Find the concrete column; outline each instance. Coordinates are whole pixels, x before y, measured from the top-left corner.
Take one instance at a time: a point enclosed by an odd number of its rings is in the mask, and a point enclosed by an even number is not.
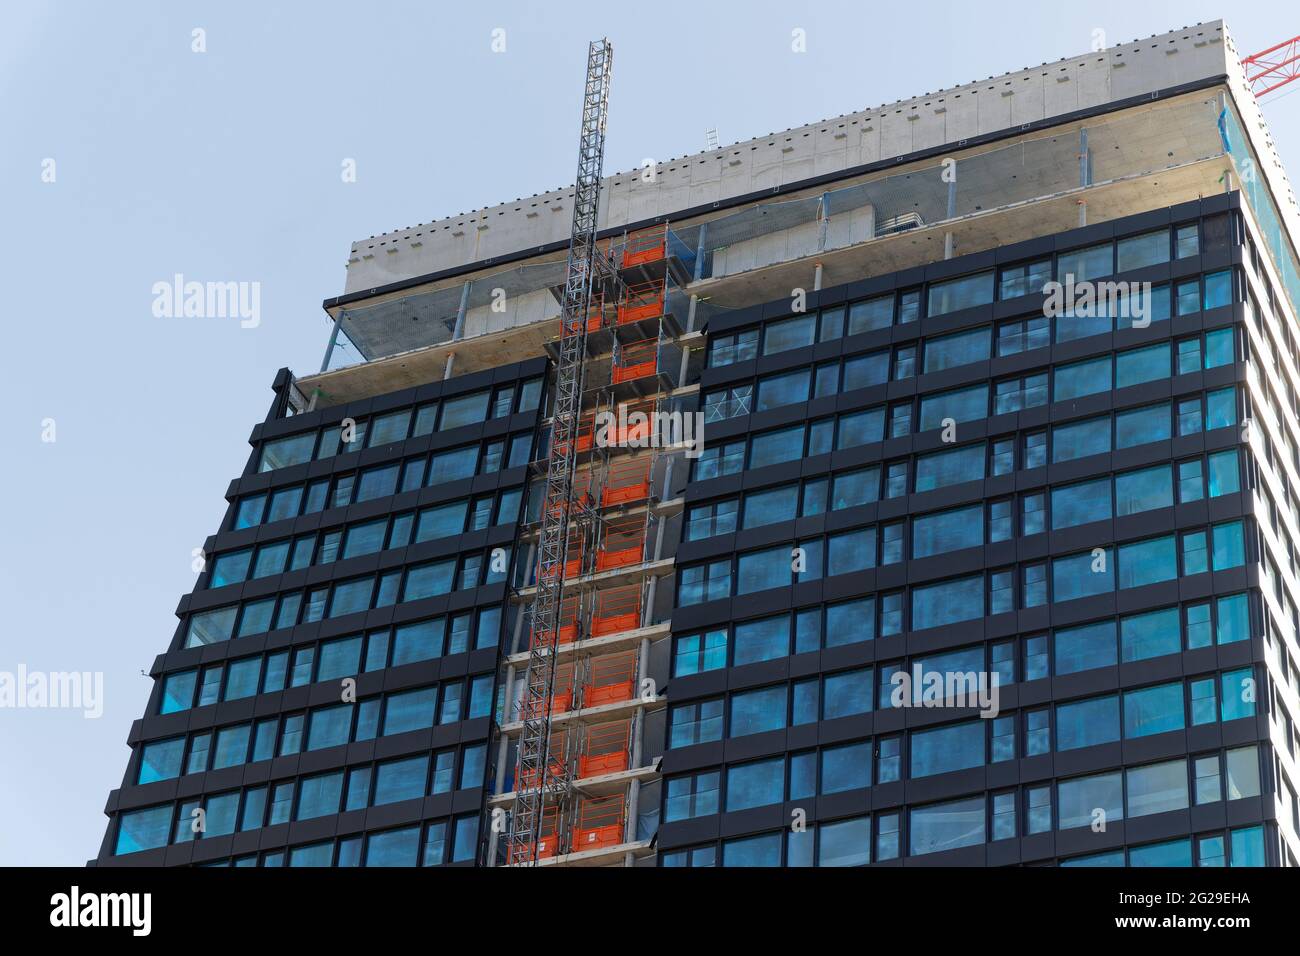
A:
[[[632,749],[629,767],[636,768],[641,765],[643,749],[644,704],[637,711],[633,719],[632,734]],[[630,842],[635,838],[637,820],[639,809],[639,781],[632,781],[629,787],[627,819],[625,829],[625,842]],[[644,680],[648,675],[648,663],[650,642],[647,637],[641,641],[638,664],[636,694],[640,695]],[[633,857],[629,853],[625,858],[625,865],[631,866]]]
[[[454,351],[447,354],[444,368],[443,379],[446,380],[451,378],[454,365],[455,352]]]
[[[1086,187],[1091,185],[1091,172],[1090,153],[1088,141],[1088,132],[1087,128],[1080,128],[1080,149],[1079,158],[1080,162],[1079,175],[1079,187]]]
[[[957,217],[957,183],[955,178],[956,168],[954,164],[954,178],[947,183],[946,219],[950,221]],[[944,256],[945,260],[953,258],[955,254],[955,239],[954,234],[950,231],[945,233],[944,240]]]
[[[521,640],[527,608],[521,604],[519,613],[516,617],[511,643],[506,654],[519,653]],[[527,551],[525,568],[531,567],[536,558],[536,543],[530,543]]]
[[[822,284],[823,267],[821,261],[815,263],[813,286],[813,291],[820,291]]]
[[[696,251],[696,259],[694,269],[693,281],[699,281],[702,277],[704,267],[705,255],[705,243],[708,224],[704,223],[700,227],[698,235]]]
[[[825,251],[828,232],[829,220],[829,204],[830,194],[826,192],[821,195],[818,211],[819,226],[818,229],[818,251],[821,252]]]
[[[462,339],[464,335],[464,325],[467,309],[468,299],[473,281],[467,281],[463,285],[455,323],[453,330],[452,340],[455,341]]]

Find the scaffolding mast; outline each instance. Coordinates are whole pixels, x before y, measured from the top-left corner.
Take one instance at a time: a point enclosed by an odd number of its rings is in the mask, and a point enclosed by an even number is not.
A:
[[[567,763],[553,766],[550,753],[553,695],[562,598],[578,451],[576,442],[583,395],[588,315],[594,285],[611,274],[612,268],[596,245],[597,221],[612,63],[612,45],[604,38],[589,44],[572,222],[556,366],[551,448],[546,474],[538,552],[537,592],[533,610],[533,632],[525,680],[516,790],[507,859],[511,864],[535,865],[547,802],[560,803],[570,785]]]

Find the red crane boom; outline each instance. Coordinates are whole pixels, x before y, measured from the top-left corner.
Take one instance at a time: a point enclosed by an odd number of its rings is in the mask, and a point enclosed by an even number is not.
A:
[[[1274,91],[1300,77],[1300,36],[1296,36],[1255,54],[1243,58],[1241,62],[1252,91],[1257,98]]]

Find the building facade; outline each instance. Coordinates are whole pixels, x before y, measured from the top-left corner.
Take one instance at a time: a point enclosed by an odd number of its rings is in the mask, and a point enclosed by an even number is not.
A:
[[[650,182],[629,173],[606,178],[602,250],[620,277],[619,293],[592,305],[574,507],[590,517],[570,538],[549,708],[551,774],[563,783],[528,860],[508,850],[517,763],[536,580],[539,491],[550,455],[549,378],[564,254],[562,191],[354,244],[346,293],[324,303],[335,324],[321,374],[281,374],[194,591],[183,600],[146,715],[132,727],[126,778],[110,797],[98,865],[820,866],[849,865],[1295,865],[1300,855],[1300,658],[1297,565],[1300,424],[1295,204],[1222,24],[1213,23],[670,162]]]

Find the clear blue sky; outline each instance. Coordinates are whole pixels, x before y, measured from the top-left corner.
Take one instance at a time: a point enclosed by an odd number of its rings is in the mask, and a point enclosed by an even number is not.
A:
[[[148,667],[173,634],[177,601],[194,583],[191,554],[220,523],[225,488],[245,465],[249,430],[266,413],[277,368],[317,369],[329,330],[319,302],[342,291],[346,257],[352,240],[572,182],[585,42],[606,33],[616,50],[606,170],[700,150],[709,126],[729,142],[1087,51],[1097,27],[1115,44],[1224,15],[1243,50],[1261,49],[1300,31],[1293,3],[1104,2],[1070,6],[1033,1],[891,5],[855,2],[451,3],[202,2],[9,2],[0,14],[0,268],[4,278],[2,404],[6,416],[0,518],[0,671],[103,671],[105,710],[98,721],[68,711],[0,709],[0,864],[80,864],[96,855],[106,825],[102,807],[126,768],[126,736],[149,696]],[[261,282],[261,325],[243,330],[235,320],[154,318],[151,287],[178,272],[195,279]],[[1300,98],[1282,94],[1264,109],[1283,155],[1300,170]],[[807,30],[808,53],[790,53],[793,28]],[[207,53],[190,52],[193,28],[206,29]],[[339,178],[345,157],[357,160],[357,183]],[[506,53],[491,53],[492,30],[506,30]],[[46,158],[55,159],[56,182],[40,181]],[[56,442],[41,441],[45,419],[55,419]]]

